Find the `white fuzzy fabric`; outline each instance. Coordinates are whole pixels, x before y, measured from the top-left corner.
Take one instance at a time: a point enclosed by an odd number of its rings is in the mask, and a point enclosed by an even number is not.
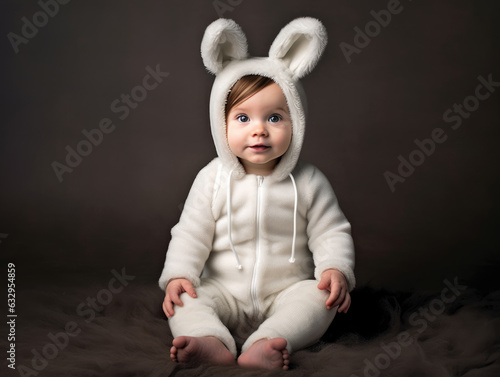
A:
[[[248,57],[246,38],[237,24],[230,20],[218,19],[207,28],[201,46],[203,60],[207,69],[216,75],[210,98],[210,117],[212,134],[219,157],[202,169],[193,184],[178,224],[174,227],[159,285],[163,290],[171,279],[186,278],[196,287],[200,286],[201,278],[210,278],[227,289],[230,296],[247,308],[242,311],[248,315],[262,314],[261,309],[270,307],[276,295],[297,283],[307,281],[320,293],[313,279],[319,280],[324,270],[334,268],[342,272],[346,278],[349,291],[355,287],[354,266],[354,250],[349,223],[341,211],[334,193],[326,177],[314,166],[299,161],[306,125],[306,99],[299,80],[315,67],[326,45],[326,33],[319,20],[300,17],[283,28],[273,43],[268,57]],[[287,101],[293,128],[290,146],[270,175],[260,181],[260,177],[245,172],[243,166],[231,151],[227,142],[225,105],[229,91],[240,78],[247,75],[258,75],[271,78],[279,85]],[[290,345],[299,344],[299,348],[321,336],[307,329],[302,336],[296,324],[288,323],[305,343],[290,340]],[[187,332],[183,335],[204,336],[215,326],[203,326]],[[185,314],[170,323],[176,328],[185,329]],[[215,330],[210,334],[222,340],[224,333],[222,327],[217,334]],[[308,312],[305,316],[312,322],[319,316]],[[326,329],[311,322],[310,327],[322,332]],[[324,311],[324,297],[319,307]],[[304,334],[313,334],[311,339]]]
[[[284,28],[280,32],[273,43],[269,52],[271,58],[283,60],[293,73],[295,78],[300,78],[311,72],[318,62],[327,44],[327,37],[326,30],[322,24],[317,20],[312,18],[305,17],[299,18],[291,22]]]
[[[243,59],[247,57],[247,42],[246,37],[240,27],[233,20],[223,19],[218,19],[209,26],[206,30],[202,41],[201,50],[203,61],[206,67],[211,73],[216,74],[220,72],[228,61]]]
[[[250,288],[255,271],[257,243],[261,251],[258,270],[257,289],[259,300],[269,300],[272,295],[299,281],[314,278],[319,279],[322,272],[329,268],[336,268],[345,275],[350,291],[355,287],[354,266],[354,252],[349,223],[343,214],[333,191],[326,177],[316,167],[303,162],[299,163],[292,173],[296,181],[298,196],[297,233],[295,248],[295,263],[289,263],[293,240],[294,192],[290,179],[278,181],[266,176],[262,183],[261,214],[257,214],[258,187],[256,175],[248,174],[238,180],[231,181],[232,205],[232,240],[242,265],[242,270],[236,268],[236,260],[230,247],[228,231],[227,187],[228,173],[221,159],[217,158],[200,171],[187,198],[179,223],[172,229],[172,238],[167,253],[164,269],[158,283],[163,290],[170,279],[187,278],[196,288],[200,283],[200,275],[217,280],[239,301],[251,303]],[[262,306],[269,306],[267,302],[262,302]]]

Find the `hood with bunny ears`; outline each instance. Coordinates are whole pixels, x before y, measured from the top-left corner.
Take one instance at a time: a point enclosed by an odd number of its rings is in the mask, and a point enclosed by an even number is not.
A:
[[[292,138],[290,146],[270,176],[279,181],[286,178],[294,168],[298,160],[303,141],[305,128],[306,98],[299,80],[310,72],[316,66],[327,43],[326,29],[317,19],[305,17],[293,20],[281,30],[271,46],[268,57],[249,57],[246,37],[239,25],[228,19],[218,19],[207,27],[201,45],[201,53],[204,64],[209,71],[216,75],[210,98],[210,114],[211,130],[218,155],[237,180],[246,174],[243,166],[229,148],[226,135],[226,120],[225,107],[228,94],[235,83],[242,77],[248,75],[258,75],[270,78],[278,84],[283,92],[289,108],[292,122]]]

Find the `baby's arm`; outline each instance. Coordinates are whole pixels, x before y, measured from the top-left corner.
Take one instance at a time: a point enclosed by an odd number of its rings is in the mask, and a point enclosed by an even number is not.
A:
[[[175,279],[169,282],[166,288],[166,293],[165,298],[163,304],[163,309],[167,317],[173,316],[175,314],[173,308],[174,304],[181,306],[184,306],[180,299],[180,295],[185,292],[189,294],[191,297],[195,298],[197,297],[196,292],[192,284],[189,280],[180,278],[181,279]]]
[[[308,245],[313,255],[315,267],[314,276],[319,283],[318,288],[322,290],[327,290],[331,293],[325,303],[328,309],[339,305],[338,312],[347,312],[351,302],[351,297],[349,293],[355,286],[354,266],[355,262],[353,241],[350,231],[351,227],[340,208],[338,201],[328,180],[319,170],[314,168],[311,175],[304,186],[310,191],[306,197],[312,198],[308,204],[307,221],[307,234],[309,238]]]
[[[351,298],[349,293],[347,281],[344,275],[339,271],[335,269],[327,269],[322,273],[320,282],[317,287],[321,290],[326,290],[330,291],[330,295],[326,301],[326,305],[328,310],[335,306],[339,305],[338,312],[347,312],[351,303]]]

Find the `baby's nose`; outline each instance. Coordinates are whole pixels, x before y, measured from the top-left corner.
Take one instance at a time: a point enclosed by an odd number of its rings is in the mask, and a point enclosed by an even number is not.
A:
[[[266,126],[260,121],[256,121],[252,130],[252,135],[255,136],[267,136],[268,132]]]

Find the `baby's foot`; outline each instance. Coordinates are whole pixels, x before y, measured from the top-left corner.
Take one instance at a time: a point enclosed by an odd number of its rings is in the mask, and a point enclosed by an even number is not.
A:
[[[224,345],[221,341],[214,337],[193,337],[181,336],[174,339],[172,343],[173,345],[170,350],[170,357],[175,362],[185,363],[194,362],[208,362],[216,364],[235,364],[235,358],[231,353]]]
[[[258,367],[268,369],[274,369],[281,368],[284,370],[288,370],[289,360],[289,354],[286,348],[287,342],[284,338],[274,338],[272,339],[264,339],[256,342],[238,358],[238,364],[245,367]]]

